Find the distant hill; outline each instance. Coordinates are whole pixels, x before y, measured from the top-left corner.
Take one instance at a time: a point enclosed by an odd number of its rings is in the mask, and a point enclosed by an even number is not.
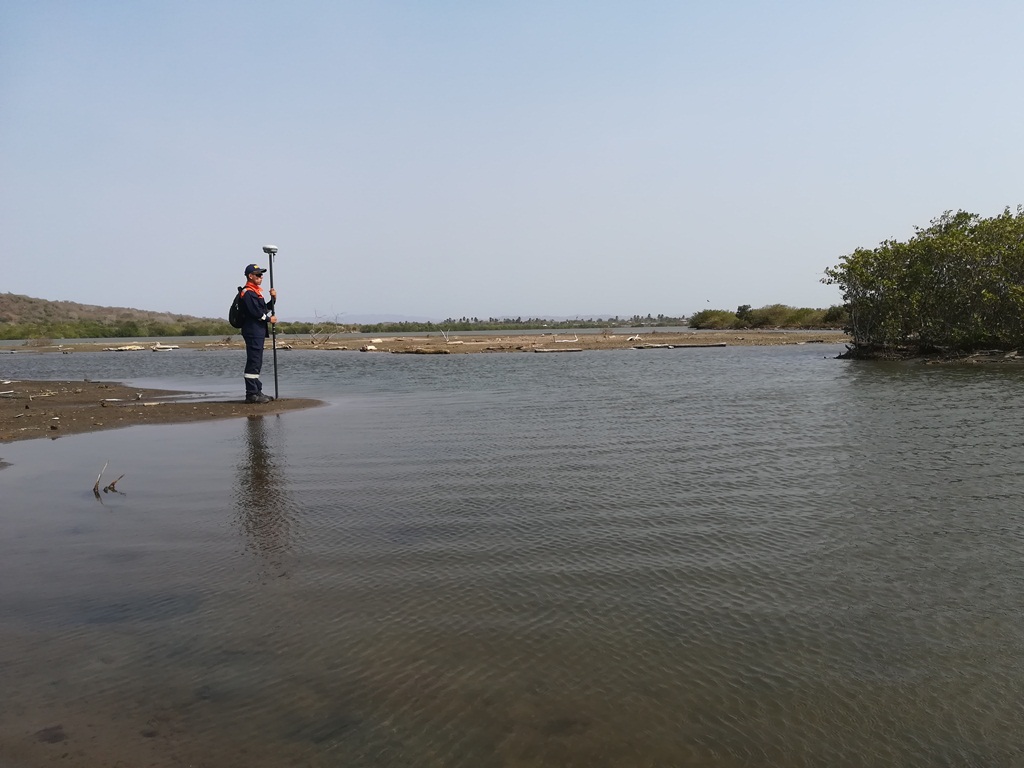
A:
[[[43,325],[68,322],[87,321],[108,325],[128,322],[145,323],[177,324],[191,322],[209,322],[211,318],[203,318],[187,315],[156,312],[120,307],[106,307],[66,301],[53,301],[8,293],[0,293],[0,323]]]

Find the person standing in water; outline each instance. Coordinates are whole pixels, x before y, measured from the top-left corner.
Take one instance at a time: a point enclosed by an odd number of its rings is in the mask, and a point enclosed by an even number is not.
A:
[[[244,371],[245,395],[245,403],[262,404],[271,402],[273,398],[263,394],[260,377],[265,340],[269,332],[269,325],[278,322],[273,310],[276,300],[276,290],[270,289],[270,302],[265,301],[261,288],[263,274],[267,271],[256,264],[250,264],[245,267],[246,284],[240,292],[244,309],[244,319],[241,328],[241,334],[246,344],[246,363]]]

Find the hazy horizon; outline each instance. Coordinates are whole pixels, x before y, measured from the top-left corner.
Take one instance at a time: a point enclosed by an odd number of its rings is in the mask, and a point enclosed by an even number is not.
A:
[[[265,264],[264,243],[280,247],[274,266],[281,318],[392,313],[421,317],[640,314],[689,315],[701,309],[772,304],[821,308],[840,303],[839,291],[818,281],[843,255],[890,238],[905,239],[946,210],[964,209],[988,217],[1021,202],[1023,104],[1014,97],[1024,54],[1016,38],[1024,20],[1024,5],[1002,0],[835,4],[739,2],[713,5],[521,0],[481,4],[297,0],[286,5],[220,0],[151,4],[11,0],[0,5],[0,220],[5,249],[0,292],[219,318],[247,263]]]
[[[443,316],[410,315],[399,312],[382,312],[378,313],[340,313],[336,316],[323,314],[319,315],[291,316],[281,319],[286,322],[298,322],[333,321],[343,324],[373,324],[385,322],[430,322],[437,323],[449,319],[459,319],[465,315],[448,314]],[[472,315],[467,317],[486,321],[492,317],[499,320],[516,318],[561,321],[577,319],[583,321],[619,319],[624,321],[631,319],[635,315],[645,318],[649,315],[655,319],[660,315],[669,318],[685,318],[694,314],[673,315],[663,312],[647,312],[625,315],[614,313],[577,313],[569,314],[559,313],[537,314],[514,313],[498,315],[494,314]],[[121,309],[144,312],[165,313],[165,311],[143,307],[132,307],[116,305],[93,305],[88,302],[72,302],[79,304],[114,310]],[[226,310],[223,317],[217,315],[193,315],[200,319],[226,319]],[[71,301],[28,296],[29,299],[51,302]],[[738,308],[716,307],[706,308],[733,311]],[[815,307],[820,310],[828,307]],[[182,314],[174,311],[169,314]],[[21,297],[25,294],[13,294]]]

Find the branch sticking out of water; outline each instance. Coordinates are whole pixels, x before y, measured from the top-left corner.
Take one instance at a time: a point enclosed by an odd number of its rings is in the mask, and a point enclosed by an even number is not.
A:
[[[124,495],[124,493],[116,489],[116,483],[120,481],[124,477],[124,473],[108,485],[102,489],[104,493],[112,492],[119,493]]]
[[[110,483],[102,488],[103,493],[118,493],[125,496],[124,492],[120,491],[116,488],[116,484],[126,475],[122,474]],[[109,464],[109,460],[104,465],[99,474],[93,488],[94,495],[97,499],[101,499],[100,492],[100,485],[103,473],[107,468]]]
[[[93,492],[96,498],[100,498],[100,483],[103,473],[106,469],[109,463],[109,461],[104,464],[104,465],[97,477],[96,481],[93,488]]]

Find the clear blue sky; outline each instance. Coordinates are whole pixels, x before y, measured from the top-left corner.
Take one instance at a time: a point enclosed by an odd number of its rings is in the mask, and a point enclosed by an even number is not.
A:
[[[263,243],[280,246],[274,270],[282,317],[377,314],[442,319],[449,316],[689,314],[702,308],[769,304],[828,306],[841,300],[835,289],[818,284],[823,270],[857,247],[900,238],[949,208],[990,216],[1024,201],[1024,99],[1022,95],[1024,2],[1009,1],[705,2],[292,0],[287,2],[4,0],[0,10],[0,292],[220,317],[248,261],[264,262]]]

